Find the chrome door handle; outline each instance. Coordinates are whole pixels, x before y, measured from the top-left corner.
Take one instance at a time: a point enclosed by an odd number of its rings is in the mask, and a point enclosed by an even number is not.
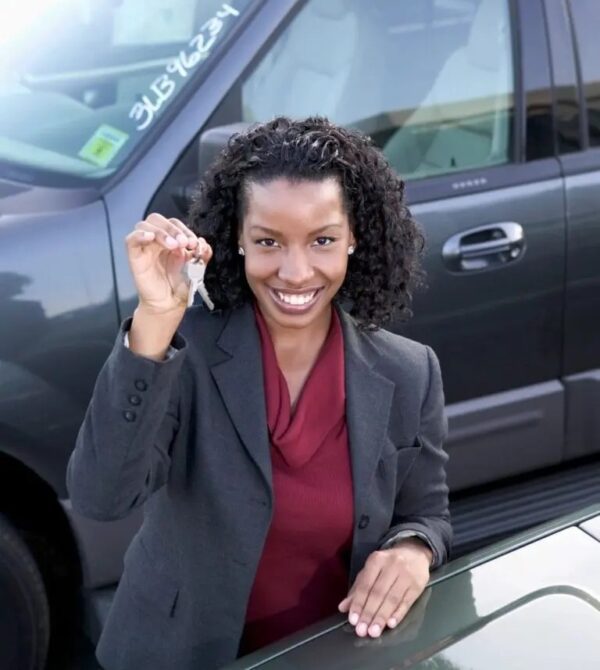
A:
[[[467,230],[453,236],[446,241],[442,250],[442,256],[445,264],[451,271],[458,272],[476,271],[498,267],[517,260],[522,256],[525,250],[525,241],[524,230],[520,224],[513,222],[503,222],[481,226]]]

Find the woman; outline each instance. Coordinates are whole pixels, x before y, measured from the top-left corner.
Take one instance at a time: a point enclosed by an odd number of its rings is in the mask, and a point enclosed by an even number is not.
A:
[[[360,637],[377,637],[398,624],[427,584],[430,569],[446,561],[451,537],[445,471],[443,393],[438,360],[429,348],[378,328],[395,314],[405,312],[423,240],[403,201],[403,185],[368,138],[317,117],[295,122],[279,118],[235,136],[207,174],[190,214],[189,225],[154,214],[136,225],[125,241],[140,300],[132,318],[126,319],[100,375],[69,464],[67,480],[73,506],[83,514],[101,520],[121,518],[145,502],[145,519],[126,554],[124,572],[96,652],[107,670],[168,668],[210,670],[340,610]],[[186,310],[188,287],[181,268],[194,255],[207,262],[206,285],[217,308],[213,314],[199,305]]]

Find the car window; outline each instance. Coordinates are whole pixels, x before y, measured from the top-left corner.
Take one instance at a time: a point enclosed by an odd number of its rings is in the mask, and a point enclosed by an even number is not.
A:
[[[579,55],[580,74],[583,86],[587,109],[589,142],[591,146],[600,146],[600,43],[598,37],[598,27],[600,23],[600,5],[597,0],[577,0],[570,3],[570,8]]]
[[[405,178],[413,179],[508,162],[513,111],[513,65],[508,0],[412,0],[408,3],[389,0],[309,0],[242,84],[243,121],[264,121],[279,113],[299,118],[311,114],[323,114],[333,121],[365,130],[383,148],[391,163]]]
[[[0,162],[40,171],[95,178],[107,176],[116,169],[201,69],[205,68],[219,42],[241,19],[252,0],[68,0],[22,0],[0,8]]]

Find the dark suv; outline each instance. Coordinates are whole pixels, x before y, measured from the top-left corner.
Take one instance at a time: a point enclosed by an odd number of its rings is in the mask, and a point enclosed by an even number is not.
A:
[[[87,629],[94,638],[121,571],[123,553],[141,520],[139,508],[126,519],[95,522],[72,513],[65,489],[65,468],[97,374],[111,347],[120,321],[134,310],[136,294],[126,261],[124,237],[150,211],[185,218],[191,188],[232,129],[279,114],[299,117],[317,113],[369,133],[406,180],[409,204],[426,231],[428,289],[415,295],[413,321],[392,327],[435,348],[443,368],[450,426],[447,446],[458,552],[597,500],[600,476],[594,456],[600,449],[600,4],[595,0],[186,0],[146,3],[141,0],[78,2],[72,0],[22,15],[14,31],[6,30],[0,45],[0,619],[0,646],[17,667],[43,667],[50,627],[55,631],[83,594]]]

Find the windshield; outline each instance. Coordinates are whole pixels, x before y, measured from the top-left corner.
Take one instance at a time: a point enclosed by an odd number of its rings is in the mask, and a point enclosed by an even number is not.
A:
[[[251,0],[67,0],[21,0],[17,2],[0,3],[0,165],[11,166],[11,175],[44,172],[96,179],[112,174],[184,89],[189,88],[197,73],[206,66],[219,42],[237,24]]]

